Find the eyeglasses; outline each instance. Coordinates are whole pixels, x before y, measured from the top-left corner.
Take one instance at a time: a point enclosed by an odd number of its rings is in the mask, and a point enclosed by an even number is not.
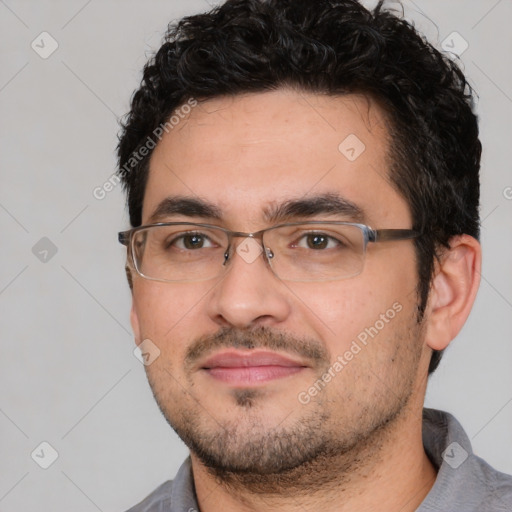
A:
[[[279,278],[286,281],[309,282],[340,280],[356,276],[363,270],[367,244],[395,240],[414,239],[421,235],[417,231],[406,229],[384,229],[374,230],[364,224],[336,221],[310,221],[277,225],[254,233],[235,232],[221,227],[207,224],[174,222],[152,224],[138,227],[118,233],[119,242],[128,248],[128,260],[140,276],[152,280],[167,282],[197,282],[219,277],[225,269],[233,253],[233,237],[247,239],[238,244],[236,252],[250,264],[262,253],[274,274]]]

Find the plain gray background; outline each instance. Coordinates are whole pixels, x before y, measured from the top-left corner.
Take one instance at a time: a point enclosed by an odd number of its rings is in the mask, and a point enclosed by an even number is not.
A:
[[[0,511],[122,511],[143,498],[160,483],[172,477],[188,452],[167,424],[155,405],[141,364],[133,355],[134,344],[129,323],[130,294],[123,270],[125,251],[116,241],[116,231],[129,227],[120,186],[101,200],[94,199],[93,189],[103,184],[114,171],[119,117],[128,111],[129,97],[140,81],[142,65],[159,45],[168,21],[210,8],[206,0],[101,1],[97,0],[50,1],[0,0],[0,120],[1,152],[0,225],[2,257],[0,269],[1,394],[0,409]],[[461,57],[465,71],[479,95],[478,107],[484,149],[482,171],[482,238],[484,257],[481,289],[470,320],[446,353],[443,362],[430,383],[426,405],[452,412],[463,423],[477,454],[502,471],[512,473],[512,346],[510,333],[512,312],[512,141],[511,0],[404,1],[406,13],[438,48],[445,39],[457,51],[468,45]],[[39,55],[55,44],[40,32],[47,31],[59,46],[47,59]],[[47,470],[36,464],[51,462],[51,449],[39,443],[48,442],[59,456]]]

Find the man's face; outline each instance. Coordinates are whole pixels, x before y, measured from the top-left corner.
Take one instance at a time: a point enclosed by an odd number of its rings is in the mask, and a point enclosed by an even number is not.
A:
[[[417,279],[415,255],[412,241],[369,243],[363,272],[354,278],[325,282],[283,282],[271,272],[263,254],[249,262],[235,250],[219,278],[189,283],[163,283],[134,276],[132,322],[137,344],[148,338],[160,349],[160,355],[146,370],[154,395],[166,418],[202,462],[219,470],[267,474],[297,467],[320,456],[346,452],[369,441],[380,429],[423,398],[419,390],[424,384],[430,351],[424,347],[421,326],[416,323]],[[283,90],[211,100],[201,103],[160,141],[153,153],[143,207],[143,224],[159,221],[206,222],[236,231],[253,232],[269,227],[263,211],[289,201],[333,193],[358,206],[364,214],[362,221],[374,228],[411,228],[411,216],[405,200],[390,186],[387,136],[385,118],[374,104],[357,95],[334,97]],[[151,216],[163,199],[179,196],[210,202],[222,213],[222,220],[177,213],[156,219]],[[287,221],[333,220],[356,221],[346,214],[320,213]]]

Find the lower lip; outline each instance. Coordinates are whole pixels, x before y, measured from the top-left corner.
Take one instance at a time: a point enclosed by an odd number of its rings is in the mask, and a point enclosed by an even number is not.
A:
[[[219,367],[204,369],[210,376],[217,380],[232,384],[241,385],[247,385],[265,382],[293,375],[304,369],[304,367],[296,366],[290,366],[267,365],[263,366],[239,367]]]

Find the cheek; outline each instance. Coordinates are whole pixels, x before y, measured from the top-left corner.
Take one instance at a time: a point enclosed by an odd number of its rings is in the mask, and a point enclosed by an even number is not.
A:
[[[294,293],[299,299],[296,304],[296,317],[302,321],[307,317],[309,326],[315,333],[324,340],[332,357],[343,354],[355,340],[369,341],[376,337],[391,336],[393,332],[405,318],[411,316],[417,302],[416,291],[417,280],[414,265],[409,259],[397,262],[397,268],[389,269],[389,263],[379,268],[375,265],[370,273],[368,268],[364,273],[352,279],[329,283],[320,283],[316,285],[295,283],[290,283]]]
[[[312,284],[289,283],[295,295],[299,299],[296,303],[296,317],[301,324],[307,319],[308,326],[317,337],[323,340],[332,357],[342,354],[347,348],[351,342],[369,323],[373,323],[378,317],[382,309],[382,299],[372,292],[354,280],[340,282]]]
[[[315,294],[311,292],[303,295],[308,307],[297,313],[310,319],[312,329],[323,342],[330,354],[332,364],[329,369],[338,375],[341,370],[343,376],[333,387],[333,392],[339,393],[346,399],[351,390],[354,397],[359,393],[367,398],[385,388],[395,388],[397,382],[410,385],[402,380],[409,375],[407,368],[412,368],[416,365],[419,352],[419,342],[415,314],[416,301],[413,296],[402,296],[393,288],[385,286],[362,293],[364,286],[346,285],[343,289],[333,286],[330,292]]]
[[[193,334],[194,325],[197,325],[197,315],[202,303],[205,291],[189,284],[183,285],[153,282],[139,280],[134,286],[134,308],[138,318],[140,334],[142,339],[147,338],[151,339],[165,350],[166,346],[173,340],[180,341],[180,333],[186,332],[189,336]]]
[[[140,340],[148,339],[158,347],[159,355],[150,365],[145,366],[145,370],[153,391],[160,396],[170,393],[178,392],[185,384],[182,368],[185,351],[191,340],[197,335],[201,334],[198,330],[204,322],[199,321],[198,316],[204,294],[191,285],[176,285],[165,283],[138,281],[134,287],[134,307],[138,317]],[[182,382],[177,387],[177,382]]]

